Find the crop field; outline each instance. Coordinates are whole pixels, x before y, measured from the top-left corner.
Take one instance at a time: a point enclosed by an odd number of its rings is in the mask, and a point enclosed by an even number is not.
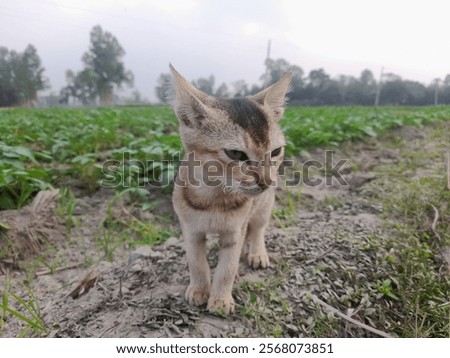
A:
[[[351,158],[344,170],[351,188],[287,188],[279,190],[268,239],[269,252],[275,255],[270,269],[256,273],[247,267],[242,269],[234,292],[239,310],[233,317],[214,317],[203,309],[188,307],[182,299],[187,281],[185,261],[178,224],[170,203],[172,184],[182,150],[177,121],[171,109],[166,107],[127,107],[84,109],[8,109],[0,111],[0,286],[0,336],[205,336],[279,336],[354,337],[377,336],[412,337],[450,337],[449,288],[450,258],[450,189],[447,182],[446,156],[449,149],[450,107],[288,107],[281,124],[287,140],[286,155],[300,162],[321,157],[325,149],[333,149],[338,158]],[[113,323],[119,311],[123,322]],[[127,321],[133,322],[132,328],[124,326]],[[164,254],[167,247],[174,255]],[[138,162],[150,164],[140,168]],[[225,329],[220,320],[227,320]]]
[[[58,187],[62,177],[75,177],[79,185],[92,192],[100,185],[102,164],[107,160],[123,160],[123,153],[129,153],[132,159],[143,161],[154,161],[154,165],[147,169],[153,173],[146,173],[153,179],[165,174],[171,179],[174,172],[167,173],[171,168],[164,166],[165,161],[172,160],[183,150],[177,133],[177,122],[171,109],[164,107],[142,108],[84,109],[8,110],[0,111],[0,209],[20,208],[37,192],[54,186]],[[351,108],[328,107],[316,108],[289,108],[282,123],[287,140],[286,155],[293,155],[305,149],[317,146],[334,145],[344,141],[357,139],[366,136],[376,136],[395,126],[428,124],[438,120],[450,118],[450,107],[410,108],[395,108],[369,109],[361,107]],[[125,170],[128,163],[122,163],[123,181],[130,187],[140,187],[139,177],[131,171]],[[124,186],[118,185],[117,190],[123,190]]]

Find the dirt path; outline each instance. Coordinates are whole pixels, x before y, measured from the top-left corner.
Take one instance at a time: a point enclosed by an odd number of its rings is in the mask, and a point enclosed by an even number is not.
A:
[[[435,128],[402,128],[380,140],[369,139],[355,144],[346,144],[334,150],[334,160],[349,159],[342,172],[349,185],[343,186],[334,181],[332,186],[307,187],[279,190],[276,216],[265,238],[272,264],[267,270],[256,271],[241,262],[233,293],[238,307],[236,314],[224,318],[211,315],[203,308],[189,307],[184,300],[184,291],[188,284],[188,270],[182,242],[174,236],[161,245],[144,246],[127,251],[123,259],[95,264],[86,259],[90,251],[99,250],[94,241],[98,224],[106,214],[112,193],[101,191],[92,196],[78,199],[75,211],[76,225],[64,243],[58,245],[59,255],[66,257],[59,267],[67,268],[52,274],[42,271],[30,279],[20,272],[10,273],[12,289],[22,293],[20,281],[27,279],[40,307],[40,314],[52,337],[170,337],[275,336],[296,337],[301,336],[354,337],[378,336],[361,325],[363,324],[390,333],[385,323],[392,302],[380,289],[380,279],[385,275],[379,259],[386,257],[386,249],[373,247],[374,240],[381,240],[389,234],[382,205],[374,196],[381,174],[377,171],[382,166],[395,166],[404,159],[404,154],[422,150],[424,143],[429,143]],[[86,275],[99,278],[89,292],[75,299],[68,295]],[[15,319],[8,319],[3,326],[3,336],[17,336],[24,325]],[[328,309],[317,303],[317,298],[362,324],[357,325],[330,313]],[[302,155],[298,163],[311,159],[324,160],[324,150],[316,150]],[[212,266],[216,264],[217,245],[212,239],[209,259]],[[433,149],[441,152],[445,149],[435,145]],[[6,278],[4,274],[0,279],[1,288]],[[396,141],[403,142],[402,146],[395,146]],[[444,126],[450,133],[450,125]]]

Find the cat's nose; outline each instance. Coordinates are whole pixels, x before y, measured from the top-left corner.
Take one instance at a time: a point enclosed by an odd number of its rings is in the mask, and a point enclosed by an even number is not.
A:
[[[264,190],[270,187],[273,182],[271,179],[268,179],[264,180],[264,179],[260,181],[259,180],[258,184],[261,188],[262,189]]]
[[[266,184],[267,183],[261,182],[258,184],[261,189],[264,190],[268,188],[270,186]]]

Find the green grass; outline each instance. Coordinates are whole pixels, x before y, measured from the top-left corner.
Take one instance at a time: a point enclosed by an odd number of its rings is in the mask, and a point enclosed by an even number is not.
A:
[[[413,150],[404,142],[392,144],[401,151],[400,157],[406,159],[400,163],[383,165],[377,169],[379,178],[372,184],[370,189],[375,201],[382,204],[389,236],[381,238],[374,238],[367,249],[387,253],[377,266],[386,272],[378,284],[377,290],[392,302],[389,310],[394,318],[390,324],[394,332],[400,337],[450,337],[450,279],[447,262],[442,258],[442,252],[450,246],[450,191],[447,187],[446,168],[441,164],[446,162],[445,149],[448,145],[449,124],[446,122],[433,125],[434,135],[429,136],[419,147],[428,147],[425,151]],[[385,141],[386,148],[391,145],[389,141]]]
[[[292,310],[287,301],[283,296],[283,292],[284,280],[278,277],[274,277],[264,282],[244,282],[236,288],[234,294],[237,298],[238,309],[240,315],[249,319],[252,323],[254,331],[261,336],[266,336],[281,337],[288,328],[286,322],[285,316],[292,314]]]
[[[391,278],[384,280],[379,291],[397,301],[398,313],[404,319],[403,324],[395,328],[401,336],[410,337],[450,337],[450,311],[449,306],[450,282],[448,274],[444,272],[445,264],[439,256],[440,249],[450,246],[449,224],[446,219],[450,214],[448,204],[450,200],[450,191],[445,190],[445,181],[433,178],[423,178],[418,180],[408,181],[397,178],[392,184],[392,188],[388,196],[384,197],[385,213],[397,218],[392,230],[394,234],[383,243],[389,247],[389,256],[385,259],[391,270]],[[435,215],[434,207],[439,212],[440,218],[435,229],[431,228]]]
[[[18,337],[31,337],[44,336],[48,334],[48,330],[42,319],[37,297],[34,294],[28,287],[24,287],[27,293],[23,298],[10,290],[8,281],[2,292],[2,299],[0,307],[0,332],[7,321],[11,319],[16,319],[21,323],[23,327]]]
[[[69,188],[60,188],[60,197],[59,204],[56,210],[57,214],[64,220],[69,233],[70,233],[71,228],[75,225],[75,221],[73,215],[75,207],[75,197],[73,191]]]
[[[300,186],[294,189],[288,188],[281,194],[276,194],[276,198],[278,203],[279,203],[279,207],[272,209],[272,216],[280,228],[284,228],[292,224],[292,216],[297,210],[300,205],[304,204],[302,199],[301,190]]]

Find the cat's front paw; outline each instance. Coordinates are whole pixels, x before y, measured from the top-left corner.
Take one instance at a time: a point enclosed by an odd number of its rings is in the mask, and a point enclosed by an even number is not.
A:
[[[226,314],[227,315],[235,312],[235,304],[234,299],[230,296],[228,297],[210,297],[208,301],[207,309],[208,309],[210,313]]]
[[[263,269],[268,267],[269,265],[269,258],[266,252],[264,251],[265,252],[253,253],[249,253],[247,257],[248,265],[254,269],[263,268]]]
[[[206,304],[208,300],[209,296],[209,289],[189,286],[186,291],[185,296],[186,302],[187,300],[190,305],[200,306]]]

